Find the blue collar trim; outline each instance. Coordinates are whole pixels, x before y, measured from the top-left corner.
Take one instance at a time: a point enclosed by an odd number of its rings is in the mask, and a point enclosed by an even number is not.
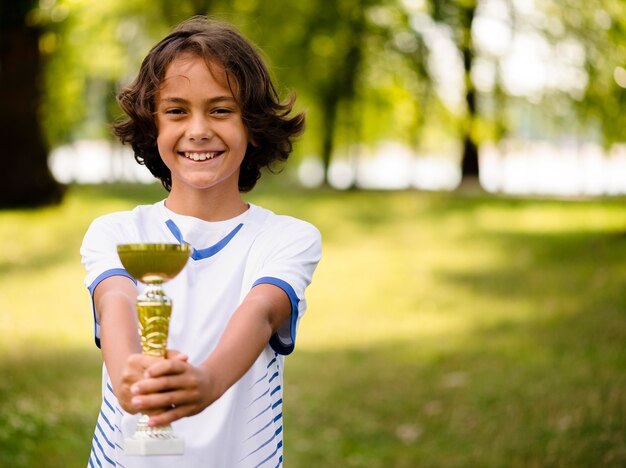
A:
[[[196,249],[192,247],[192,251],[191,258],[194,260],[200,260],[208,258],[216,254],[220,251],[230,242],[243,226],[243,223],[241,223],[222,239],[214,245],[203,249]],[[181,232],[177,225],[170,219],[165,222],[167,226],[178,242],[186,244],[190,244],[184,240]]]

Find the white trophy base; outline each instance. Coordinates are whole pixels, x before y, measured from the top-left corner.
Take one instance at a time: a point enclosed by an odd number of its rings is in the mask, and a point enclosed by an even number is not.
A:
[[[184,453],[184,440],[176,437],[172,437],[170,438],[127,438],[124,442],[124,454],[130,456],[146,456],[169,455],[180,455]]]
[[[175,436],[170,425],[155,427],[148,427],[149,416],[141,415],[137,422],[136,431],[132,437],[124,439],[124,454],[130,456],[147,456],[170,455],[182,455],[184,452],[184,440]]]

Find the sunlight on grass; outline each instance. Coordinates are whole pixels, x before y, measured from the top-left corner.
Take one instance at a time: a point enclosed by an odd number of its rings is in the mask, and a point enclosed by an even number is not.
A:
[[[96,200],[89,198],[90,189],[86,188],[79,196],[71,192],[62,206],[30,211],[8,211],[0,213],[0,241],[3,246],[0,256],[0,308],[4,313],[0,317],[0,329],[7,334],[0,343],[0,351],[18,351],[25,343],[29,348],[41,346],[63,347],[90,344],[94,341],[89,335],[93,328],[87,291],[83,285],[84,272],[80,263],[79,247],[86,229],[93,218],[113,210],[127,209],[133,205],[129,200],[105,195]]]
[[[91,317],[85,313],[88,296],[82,284],[83,275],[71,263],[54,267],[48,267],[37,273],[37,283],[32,282],[33,272],[15,273],[1,283],[4,292],[1,297],[0,306],[4,312],[0,318],[0,327],[6,335],[1,346],[14,350],[27,343],[28,347],[57,345],[62,348],[68,346],[85,345],[88,341],[88,332],[93,328]]]
[[[252,202],[311,221],[321,230],[324,242],[323,258],[307,296],[309,309],[301,324],[295,353],[287,359],[285,455],[289,466],[403,467],[426,466],[617,466],[626,463],[626,381],[623,370],[626,365],[626,206],[621,199],[570,202],[470,197],[412,192],[290,192],[288,197],[263,186],[249,197]],[[91,311],[78,251],[85,230],[94,217],[165,197],[159,186],[73,187],[63,206],[31,211],[0,212],[0,329],[4,335],[0,345],[0,371],[10,377],[0,382],[0,466],[82,466],[85,462],[98,405],[100,357],[93,344]]]
[[[512,203],[512,206],[485,206],[477,209],[474,218],[481,230],[501,232],[519,232],[539,234],[545,234],[576,231],[580,230],[592,232],[596,230],[623,230],[626,226],[626,222],[619,206],[606,206],[605,209],[599,209],[595,204],[585,205],[570,203],[544,201],[531,204]],[[516,205],[515,216],[511,216],[510,209]],[[507,222],[503,223],[506,218]]]
[[[321,228],[325,238],[324,256],[308,294],[310,307],[299,337],[299,346],[313,349],[349,346],[393,340],[445,337],[457,339],[488,326],[539,321],[574,308],[577,297],[568,298],[559,294],[557,304],[547,293],[528,296],[485,294],[484,289],[515,291],[517,279],[514,275],[499,276],[488,274],[499,270],[522,273],[532,271],[522,288],[550,286],[551,273],[537,268],[531,246],[518,245],[513,249],[495,244],[493,236],[515,232],[538,237],[547,233],[613,231],[626,227],[624,208],[616,204],[599,209],[598,205],[582,205],[547,202],[531,202],[497,203],[437,212],[436,202],[425,197],[421,204],[407,194],[385,197],[379,193],[379,197],[395,215],[391,223],[386,223],[381,231],[374,220],[362,224],[341,222],[351,214],[334,216],[335,223]],[[489,283],[480,289],[450,279],[476,275],[485,270]],[[333,219],[328,211],[332,202],[310,210],[319,219]],[[581,276],[582,283],[593,281],[593,276]],[[544,307],[537,307],[537,300],[545,301]],[[353,207],[357,204],[344,203],[343,208]],[[360,207],[355,211],[368,212]],[[505,285],[507,276],[512,280]]]

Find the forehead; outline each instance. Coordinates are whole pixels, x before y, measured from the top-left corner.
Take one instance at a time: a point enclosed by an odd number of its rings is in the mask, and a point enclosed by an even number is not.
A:
[[[197,55],[188,52],[178,55],[167,67],[163,79],[159,88],[159,94],[187,88],[190,90],[199,91],[208,88],[220,88],[219,91],[235,96],[236,86],[221,64],[215,60],[206,59]]]

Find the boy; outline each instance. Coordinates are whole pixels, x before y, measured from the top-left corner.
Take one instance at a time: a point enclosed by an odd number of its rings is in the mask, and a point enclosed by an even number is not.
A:
[[[293,350],[298,321],[306,309],[304,294],[322,252],[319,232],[310,224],[246,203],[240,194],[253,188],[263,168],[278,160],[286,160],[292,149],[292,139],[303,131],[304,115],[289,116],[294,99],[281,104],[259,53],[230,25],[195,17],[179,27],[150,50],[134,83],[117,98],[129,119],[115,126],[116,135],[133,147],[135,158],[159,178],[169,194],[163,202],[101,217],[91,224],[81,249],[94,308],[96,342],[103,353],[103,400],[92,444],[89,465],[206,467],[282,466],[282,406],[283,356]],[[192,246],[192,256],[183,272],[164,286],[174,305],[170,326],[168,359],[161,360],[141,355],[135,307],[137,284],[122,267],[115,249],[119,243],[185,242]],[[150,426],[173,424],[175,434],[185,440],[185,455],[174,457],[125,457],[122,441],[134,432],[138,412],[150,415]]]

